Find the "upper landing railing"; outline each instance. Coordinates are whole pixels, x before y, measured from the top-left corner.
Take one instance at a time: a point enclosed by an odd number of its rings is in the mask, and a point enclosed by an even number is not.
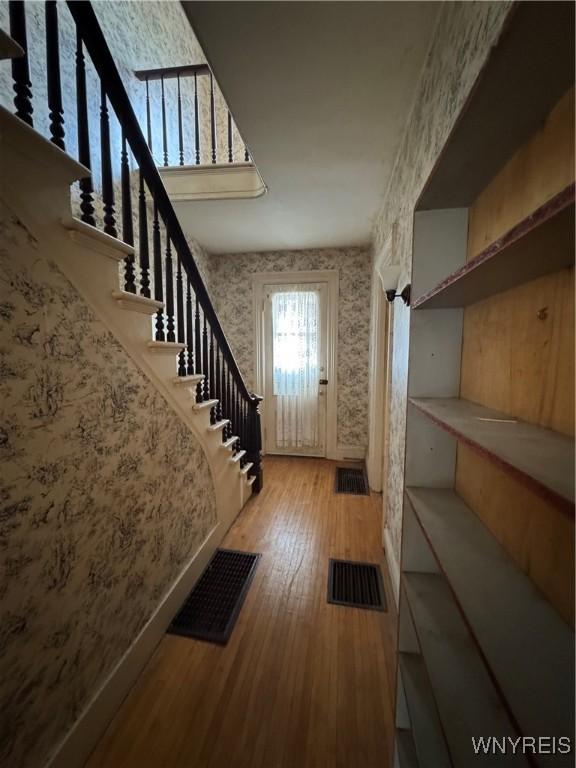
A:
[[[163,303],[155,315],[154,340],[180,343],[174,373],[181,377],[202,373],[196,396],[197,402],[215,401],[211,406],[211,422],[221,429],[223,443],[234,440],[234,451],[243,450],[240,466],[252,463],[247,474],[255,476],[254,490],[261,488],[259,397],[248,390],[226,338],[158,170],[90,1],[62,3],[50,0],[44,3],[45,45],[33,53],[46,57],[45,83],[37,85],[40,96],[35,103],[30,76],[26,5],[22,0],[9,1],[10,35],[26,53],[11,60],[15,116],[34,127],[34,103],[40,114],[48,113],[48,133],[52,143],[76,157],[92,174],[80,181],[75,192],[81,220],[134,247],[136,255],[124,259],[123,290]],[[75,76],[66,78],[68,112],[64,113],[61,72],[62,50],[68,74],[72,68]]]
[[[161,164],[166,167],[176,165],[199,165],[250,162],[250,155],[238,132],[229,109],[222,102],[217,109],[214,78],[208,64],[200,64],[135,71],[136,77],[145,83],[146,95],[146,129],[149,148],[153,148],[153,129],[159,122],[152,119],[151,93],[155,87],[159,90],[161,109],[162,155]],[[177,150],[175,159],[174,147],[170,145],[170,132],[168,128],[168,117],[176,114],[177,130]],[[167,86],[171,82],[177,87],[169,92]]]

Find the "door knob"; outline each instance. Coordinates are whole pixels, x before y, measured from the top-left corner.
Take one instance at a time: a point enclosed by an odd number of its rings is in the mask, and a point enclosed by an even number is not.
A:
[[[326,385],[328,384],[328,380],[326,379],[320,379],[319,382],[320,385]]]

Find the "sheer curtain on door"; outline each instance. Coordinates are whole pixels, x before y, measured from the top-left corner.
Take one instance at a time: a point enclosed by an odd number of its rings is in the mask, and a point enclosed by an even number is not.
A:
[[[276,407],[276,443],[279,448],[313,448],[319,445],[318,391],[319,369],[320,297],[318,286],[307,286],[303,290],[301,286],[287,286],[280,291],[272,294],[273,385]]]

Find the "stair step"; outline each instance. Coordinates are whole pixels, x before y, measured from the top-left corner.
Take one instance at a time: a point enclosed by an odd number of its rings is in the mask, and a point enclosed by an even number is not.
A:
[[[121,309],[133,311],[144,314],[153,315],[159,310],[164,308],[164,303],[158,301],[125,291],[119,291],[117,290],[112,292],[112,297],[117,301],[118,305]]]
[[[255,481],[257,476],[253,475],[247,478],[247,484],[251,486]]]
[[[249,462],[240,470],[240,474],[245,475],[247,475],[250,469],[254,466],[253,462]]]
[[[153,341],[149,341],[147,345],[150,350],[156,352],[170,352],[171,354],[175,354],[185,349],[185,344],[174,342]]]
[[[207,427],[208,431],[214,432],[222,429],[229,423],[230,423],[228,419],[223,419]]]
[[[230,462],[235,463],[239,462],[242,457],[246,454],[246,450],[240,450],[240,451],[231,457],[229,459]]]
[[[75,217],[70,216],[62,220],[62,224],[69,232],[69,236],[73,241],[78,243],[114,260],[121,261],[127,256],[133,256],[135,253],[134,247],[123,242],[119,239],[108,234],[86,223]]]
[[[178,385],[195,386],[199,383],[203,381],[204,377],[202,374],[194,374],[192,375],[180,376],[173,378],[173,384]]]
[[[0,60],[18,58],[24,55],[24,50],[15,40],[2,30],[0,28]]]
[[[201,411],[206,409],[210,409],[216,405],[220,402],[216,399],[212,399],[206,401],[198,402],[193,405],[193,410],[197,411]]]
[[[225,441],[222,445],[222,447],[228,450],[231,449],[239,438],[238,436],[232,436],[232,437]]]

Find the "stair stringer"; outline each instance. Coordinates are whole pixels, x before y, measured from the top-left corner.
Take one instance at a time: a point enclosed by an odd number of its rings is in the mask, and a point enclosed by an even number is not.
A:
[[[30,235],[49,255],[135,364],[160,392],[195,436],[203,449],[211,474],[215,491],[218,521],[223,532],[227,530],[252,494],[251,484],[237,464],[229,461],[229,451],[223,448],[221,431],[210,429],[210,409],[195,410],[195,386],[175,383],[177,350],[171,345],[153,345],[151,317],[118,297],[118,262],[133,251],[130,246],[72,217],[70,205],[70,185],[89,171],[6,110],[0,107],[0,137],[2,186],[0,193],[14,214],[25,226]]]

